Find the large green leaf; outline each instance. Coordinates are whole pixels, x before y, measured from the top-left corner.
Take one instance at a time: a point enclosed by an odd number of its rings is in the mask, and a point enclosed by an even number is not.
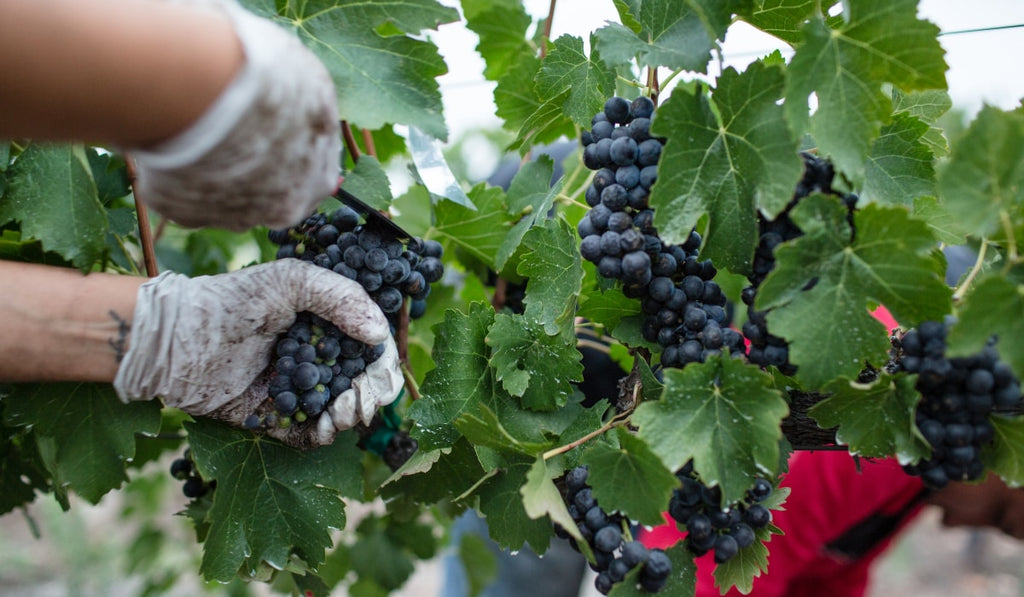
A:
[[[408,412],[408,417],[414,421],[413,435],[417,438],[421,451],[451,446],[459,435],[452,423],[486,395],[494,391],[493,371],[489,365],[489,355],[484,341],[495,314],[489,305],[472,303],[467,314],[452,310],[447,312],[443,323],[435,327],[435,339],[432,354],[437,367],[428,373],[420,389],[422,397],[413,403]]]
[[[767,316],[769,331],[789,341],[790,361],[798,366],[797,376],[809,387],[818,388],[838,376],[856,378],[866,361],[880,366],[887,361],[889,347],[888,330],[869,313],[878,304],[885,305],[901,325],[912,326],[926,320],[940,320],[951,308],[951,292],[944,282],[941,263],[930,256],[936,242],[926,223],[910,218],[905,208],[868,205],[854,214],[855,234],[848,224],[846,208],[837,199],[815,194],[802,200],[790,214],[805,235],[776,248],[777,265],[762,284],[757,294],[757,309],[772,309]]]
[[[205,480],[216,480],[212,506],[207,516],[209,527],[205,542],[201,571],[209,579],[227,582],[241,572],[245,577],[267,564],[278,569],[284,568],[293,554],[313,568],[324,561],[325,551],[333,543],[329,530],[345,528],[344,496],[359,497],[362,489],[361,451],[356,447],[357,435],[353,432],[339,434],[332,444],[310,451],[298,450],[250,432],[233,429],[208,418],[185,424],[195,465]]]
[[[425,30],[458,20],[458,11],[432,0],[379,0],[369,3],[356,0],[314,0],[282,3],[271,0],[244,0],[245,5],[291,30],[323,61],[335,82],[340,117],[364,128],[377,129],[390,122],[413,125],[439,139],[447,139],[447,130],[442,114],[442,102],[435,78],[447,72],[447,68],[434,43],[413,38]],[[384,24],[407,34],[382,35],[378,31]]]
[[[552,480],[552,476],[558,476],[564,471],[557,471],[539,455],[526,474],[526,482],[520,489],[524,509],[528,516],[534,519],[549,519],[560,526],[581,544],[586,544],[575,522],[568,511],[564,499]]]
[[[683,243],[704,213],[711,217],[702,253],[719,265],[737,274],[749,271],[757,236],[756,214],[758,206],[774,216],[785,207],[802,172],[796,141],[787,127],[779,104],[785,80],[783,66],[754,63],[741,73],[729,67],[719,79],[711,103],[700,86],[694,94],[678,88],[658,111],[652,124],[653,131],[668,138],[662,157],[658,180],[653,187],[650,202],[656,210],[656,222],[661,236],[667,243]]]
[[[951,158],[939,175],[939,195],[943,203],[964,229],[976,236],[1006,239],[1002,218],[1004,213],[1017,222],[1024,220],[1024,114],[1017,112],[1006,112],[990,106],[984,106],[966,132],[953,146]]]
[[[468,195],[477,209],[473,210],[451,201],[441,201],[435,207],[436,221],[429,235],[465,251],[493,269],[500,248],[514,221],[513,217],[508,214],[505,204],[505,195],[501,188],[489,187],[483,182],[472,188]]]
[[[497,379],[509,394],[521,398],[523,407],[533,410],[546,411],[563,407],[574,390],[573,383],[582,381],[581,355],[575,347],[575,337],[568,339],[561,335],[548,335],[536,320],[517,314],[496,314],[486,340],[492,351],[492,366],[495,370]]]
[[[504,272],[507,264],[519,248],[524,236],[534,226],[541,225],[547,220],[554,201],[561,189],[565,178],[560,178],[552,187],[551,182],[554,166],[551,156],[542,155],[522,165],[508,187],[506,199],[510,216],[519,218],[505,238],[496,255],[494,269],[499,272]]]
[[[832,158],[838,169],[859,178],[872,141],[891,112],[891,101],[882,91],[882,83],[888,82],[905,91],[920,89],[942,89],[946,88],[944,52],[937,40],[938,26],[917,17],[917,0],[856,0],[843,3],[845,20],[840,28],[832,29],[818,14],[803,28],[804,44],[798,47],[791,62],[785,106],[788,118],[798,132],[809,131],[824,154]],[[817,98],[817,107],[813,117],[809,115],[807,101],[813,92]]]
[[[480,511],[485,515],[490,535],[502,549],[518,551],[527,543],[537,554],[543,554],[546,550],[552,534],[552,523],[547,517],[533,518],[528,514],[524,506],[524,497],[520,492],[529,481],[527,476],[534,464],[534,460],[523,457],[510,463],[482,485],[477,491],[479,497]]]
[[[342,188],[354,195],[376,209],[386,210],[393,198],[391,194],[388,177],[377,158],[368,154],[362,156],[352,169],[346,172]]]
[[[914,386],[917,377],[905,376],[893,377],[883,373],[876,382],[869,385],[860,384],[847,379],[840,379],[825,387],[831,396],[813,406],[807,413],[824,429],[838,427],[836,438],[839,443],[848,446],[850,452],[864,457],[885,458],[895,455],[901,463],[906,464],[928,457],[930,451],[928,445],[916,430],[914,421],[915,409],[920,397]]]
[[[541,60],[535,56],[519,56],[498,82],[493,93],[496,107],[496,115],[503,120],[503,126],[510,131],[519,131],[524,129],[527,122],[540,106],[541,102],[534,89],[535,78],[541,67]],[[551,133],[566,131],[571,135],[573,130],[571,121],[562,117]]]
[[[943,157],[949,153],[949,144],[941,128],[935,124],[938,119],[950,110],[953,101],[945,90],[925,90],[906,92],[893,88],[892,93],[893,111],[897,114],[903,113],[917,118],[929,124],[929,130],[923,135],[922,140],[929,148],[935,156]]]
[[[510,452],[532,456],[544,451],[552,446],[551,441],[539,442],[524,441],[516,437],[506,429],[497,414],[484,404],[475,405],[473,412],[464,414],[454,423],[461,434],[475,446],[484,446],[500,452]]]
[[[533,20],[525,10],[520,0],[497,2],[493,0],[461,0],[467,27],[478,35],[479,42],[476,48],[486,63],[483,74],[486,79],[494,81],[498,80],[524,56],[531,55],[537,51],[527,38],[527,31]]]
[[[616,432],[619,448],[603,443],[596,443],[583,454],[582,462],[589,466],[588,482],[598,503],[607,511],[618,511],[637,523],[645,525],[657,525],[663,522],[662,513],[672,497],[673,490],[679,486],[679,481],[643,441],[630,432],[619,428]]]
[[[453,498],[463,493],[485,474],[469,442],[462,438],[449,448],[427,451],[420,449],[397,471],[381,486],[381,496],[387,499],[399,497],[408,497],[419,503],[432,504],[444,498]]]
[[[612,63],[625,63],[636,58],[640,66],[654,67],[663,66],[668,68],[704,72],[718,41],[724,38],[734,12],[745,4],[745,0],[718,1],[714,0],[646,0],[633,3],[629,12],[639,27],[639,31],[613,22],[595,32],[598,50]]]
[[[592,55],[588,57],[584,50],[582,38],[564,35],[549,43],[549,51],[536,78],[535,88],[540,98],[546,102],[567,94],[562,102],[562,111],[580,127],[589,127],[594,114],[602,110],[607,97],[614,94],[615,84],[615,72],[601,61],[598,53],[592,50]],[[594,40],[590,40],[593,49]]]
[[[31,144],[25,149],[7,171],[8,186],[0,201],[0,226],[13,221],[20,222],[23,237],[41,240],[45,251],[54,251],[85,273],[99,259],[106,244],[107,222],[106,213],[98,197],[90,166],[83,148],[79,146]]]
[[[155,400],[123,404],[109,384],[85,383],[19,384],[5,399],[5,417],[8,425],[32,428],[39,450],[56,487],[71,490],[92,503],[97,503],[103,495],[127,481],[125,465],[135,455],[136,433],[152,435],[158,432],[161,424],[160,403]]]
[[[779,465],[779,440],[782,436],[780,423],[788,413],[788,406],[766,373],[737,359],[715,356],[700,364],[691,364],[682,369],[665,369],[665,387],[659,401],[640,404],[632,419],[639,428],[638,434],[651,448],[669,470],[677,470],[692,458],[706,485],[721,485],[724,504],[742,499],[756,477],[773,477]]]
[[[526,249],[517,269],[519,274],[529,279],[524,300],[526,317],[541,323],[546,334],[556,334],[560,331],[571,331],[577,298],[581,290],[584,273],[575,233],[565,219],[546,220],[544,225],[532,228],[523,238],[523,244]]]
[[[933,152],[923,140],[929,129],[927,123],[905,113],[897,113],[890,124],[884,126],[878,138],[873,142],[865,167],[865,177],[860,199],[884,204],[912,206],[915,199],[924,196],[935,196],[935,172],[933,162]]]

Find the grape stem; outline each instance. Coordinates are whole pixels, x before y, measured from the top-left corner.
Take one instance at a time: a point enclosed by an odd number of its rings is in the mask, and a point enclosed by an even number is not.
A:
[[[618,414],[601,427],[574,441],[559,447],[551,449],[542,454],[542,458],[546,461],[554,457],[567,452],[601,435],[614,427],[622,425],[631,417],[632,410]]]
[[[1011,221],[1010,214],[1005,210],[1000,210],[1000,218],[1007,240],[1007,257],[1009,266],[1017,263],[1019,258],[1017,251],[1014,232],[1013,231],[1013,222]]]
[[[556,6],[557,0],[550,0],[548,15],[545,22],[540,51],[540,58],[545,58],[547,54],[547,43],[551,35],[553,18]]]
[[[352,157],[353,163],[357,163],[361,155],[352,130],[350,125],[347,120],[341,120],[341,129],[345,147]]]
[[[976,261],[971,270],[952,296],[953,301],[960,301],[972,283],[974,279],[982,269],[988,246],[988,238],[983,238],[979,249]]]
[[[418,386],[410,368],[409,368],[408,363],[403,361],[401,364],[401,368],[405,382],[405,387],[409,393],[412,401],[418,400],[421,396]]]
[[[139,197],[135,187],[136,175],[134,163],[130,156],[125,156],[127,177],[132,188],[138,222],[140,239],[147,276],[156,277],[159,273],[155,255],[154,240],[147,209]]]

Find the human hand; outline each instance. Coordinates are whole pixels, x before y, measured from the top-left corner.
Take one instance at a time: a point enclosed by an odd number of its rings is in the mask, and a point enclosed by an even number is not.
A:
[[[217,9],[230,18],[246,55],[246,64],[212,106],[184,132],[154,148],[128,149],[136,163],[136,188],[141,199],[159,213],[180,224],[188,227],[213,226],[239,231],[258,225],[285,227],[295,224],[338,187],[340,140],[335,91],[331,77],[322,62],[293,35],[273,23],[245,11],[232,0],[186,0],[190,4]]]
[[[295,259],[283,259],[225,274],[193,278],[168,272],[140,286],[131,329],[129,345],[113,384],[123,401],[162,397],[165,404],[195,415],[210,416],[240,427],[249,415],[263,415],[273,410],[268,400],[271,354],[279,335],[292,326],[298,312],[310,311],[334,323],[343,333],[367,344],[384,344],[384,354],[353,380],[352,387],[336,399],[316,420],[286,428],[266,427],[266,433],[296,447],[310,448],[332,442],[336,431],[353,427],[359,420],[369,422],[377,408],[395,400],[403,384],[396,350],[386,317],[358,283],[326,269]]]

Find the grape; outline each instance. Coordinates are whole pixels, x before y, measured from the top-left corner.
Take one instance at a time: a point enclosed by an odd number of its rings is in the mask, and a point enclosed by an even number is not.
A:
[[[185,496],[192,499],[203,497],[208,492],[208,488],[201,478],[195,477],[188,477],[184,483],[182,489]]]
[[[317,359],[316,348],[310,344],[304,343],[299,345],[294,357],[297,363],[312,363]]]
[[[320,377],[319,369],[316,364],[309,362],[303,362],[296,366],[295,372],[292,376],[292,382],[297,389],[302,390],[309,390],[319,383]]]
[[[399,311],[403,305],[404,299],[402,293],[396,288],[389,286],[382,289],[373,297],[375,301],[384,313],[395,313]]]
[[[631,105],[629,101],[623,98],[615,96],[608,99],[605,103],[603,111],[609,123],[622,124],[626,123],[630,119],[631,113]]]
[[[170,472],[171,476],[178,480],[184,480],[189,477],[193,470],[193,465],[191,460],[179,458],[173,461],[170,467]]]
[[[715,539],[714,550],[714,561],[717,563],[723,563],[731,559],[736,556],[739,550],[739,545],[735,538],[729,535],[720,535]]]

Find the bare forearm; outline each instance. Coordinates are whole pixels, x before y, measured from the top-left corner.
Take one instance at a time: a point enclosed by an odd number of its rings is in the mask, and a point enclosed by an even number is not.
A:
[[[0,336],[0,381],[112,381],[127,345],[138,288],[147,278],[101,274],[84,275],[69,269],[0,261],[0,325],[4,331]]]
[[[244,62],[244,52],[228,20],[221,15],[192,7],[153,0],[0,0],[0,121],[0,137],[89,141],[127,147],[144,147],[168,139],[194,122],[230,82]]]

